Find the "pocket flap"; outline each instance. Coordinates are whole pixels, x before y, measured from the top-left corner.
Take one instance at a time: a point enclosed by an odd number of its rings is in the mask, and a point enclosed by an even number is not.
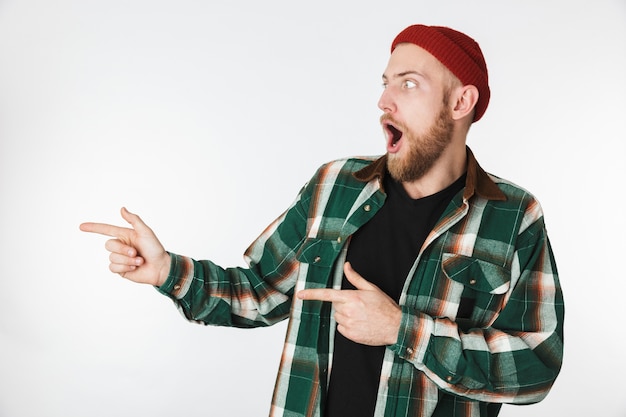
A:
[[[301,246],[296,256],[298,261],[309,264],[324,267],[331,267],[334,263],[340,249],[340,245],[336,241],[324,239],[313,238],[309,238]]]
[[[511,274],[508,269],[490,262],[479,259],[451,253],[443,253],[442,267],[446,276],[451,279],[477,291],[485,292],[493,294],[503,294],[507,292],[510,286],[510,280]]]

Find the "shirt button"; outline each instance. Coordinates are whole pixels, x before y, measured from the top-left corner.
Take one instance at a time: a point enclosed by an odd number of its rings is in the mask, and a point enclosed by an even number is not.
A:
[[[364,210],[367,212],[371,211],[371,207],[369,204],[364,206]]]
[[[446,379],[448,382],[451,382],[453,378],[452,376],[447,376]]]
[[[321,261],[321,257],[320,256],[316,256],[314,259],[314,263],[317,263]]]
[[[341,243],[342,241],[342,239],[340,235],[337,239],[337,243]]]
[[[414,352],[413,348],[409,347],[406,350],[409,355],[412,356]]]
[[[173,286],[174,290],[179,290],[181,287],[181,285],[179,284],[177,284]]]
[[[472,285],[476,284],[476,279],[470,279],[469,283]]]

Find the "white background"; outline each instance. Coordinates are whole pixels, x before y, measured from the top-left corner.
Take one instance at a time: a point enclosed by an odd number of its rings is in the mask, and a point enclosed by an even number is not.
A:
[[[82,221],[103,221],[123,225],[118,209],[124,205],[143,216],[169,250],[198,258],[208,258],[226,266],[241,265],[244,248],[291,202],[302,185],[322,162],[342,156],[379,154],[385,150],[376,104],[392,38],[411,23],[447,25],[468,33],[481,44],[489,66],[493,99],[483,119],[470,130],[469,144],[485,169],[530,189],[542,202],[566,297],[566,353],[563,371],[546,401],[527,407],[504,406],[501,416],[626,416],[623,391],[624,359],[624,213],[626,81],[626,3],[622,0],[572,1],[340,1],[292,2],[285,0],[246,1],[136,0],[0,0],[0,417],[199,416],[266,416],[286,325],[248,331],[202,326],[186,322],[169,301],[150,287],[133,284],[109,272],[103,237],[78,232]]]

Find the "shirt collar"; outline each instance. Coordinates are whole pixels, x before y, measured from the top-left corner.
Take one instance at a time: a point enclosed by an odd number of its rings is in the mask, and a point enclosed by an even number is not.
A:
[[[491,200],[497,200],[506,201],[506,196],[493,181],[485,171],[481,168],[469,147],[467,147],[467,174],[465,187],[463,196],[465,200],[469,200],[475,194],[481,197]],[[384,155],[360,170],[354,173],[355,178],[361,181],[369,182],[377,178],[380,179],[381,189],[384,193],[383,185],[383,179],[387,171],[387,155]]]

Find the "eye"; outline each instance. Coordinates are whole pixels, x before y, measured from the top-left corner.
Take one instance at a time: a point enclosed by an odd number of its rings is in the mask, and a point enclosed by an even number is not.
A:
[[[412,89],[417,87],[417,83],[411,80],[404,80],[402,84],[402,87],[406,89]]]

